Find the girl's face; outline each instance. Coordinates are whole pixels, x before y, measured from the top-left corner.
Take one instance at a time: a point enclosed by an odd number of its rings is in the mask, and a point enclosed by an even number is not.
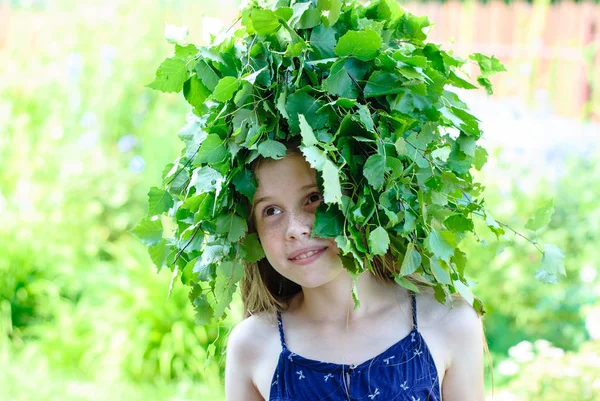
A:
[[[269,160],[262,163],[256,171],[259,184],[254,197],[254,212],[257,231],[267,259],[276,271],[285,277],[303,287],[314,288],[333,280],[343,269],[342,263],[337,255],[338,249],[334,240],[330,238],[310,238],[311,232],[314,222],[316,209],[322,199],[316,183],[316,173],[301,155],[291,154],[279,160]]]

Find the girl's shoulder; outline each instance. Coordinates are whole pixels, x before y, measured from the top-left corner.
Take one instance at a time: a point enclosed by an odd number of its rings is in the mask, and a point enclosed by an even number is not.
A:
[[[443,304],[437,301],[432,294],[425,293],[417,296],[417,307],[418,325],[420,330],[426,330],[430,328],[438,333],[442,338],[444,343],[448,346],[454,349],[460,349],[481,344],[483,335],[481,318],[475,309],[463,298],[459,296],[455,297]]]
[[[264,347],[273,344],[274,340],[278,340],[278,332],[276,316],[274,313],[260,312],[244,319],[233,328],[229,336],[227,348],[228,352],[234,353],[236,358],[246,364],[251,365],[259,360],[261,356],[265,353]]]

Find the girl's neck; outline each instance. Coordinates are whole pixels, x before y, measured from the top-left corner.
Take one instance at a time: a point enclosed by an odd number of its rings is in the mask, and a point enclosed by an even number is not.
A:
[[[389,302],[398,302],[398,293],[401,288],[393,283],[380,282],[369,270],[359,276],[357,285],[360,307],[354,311],[354,301],[352,295],[353,279],[347,271],[343,270],[335,279],[319,287],[313,288],[304,288],[297,298],[292,301],[291,309],[313,322],[343,323],[345,325],[354,320],[359,320],[382,307]]]

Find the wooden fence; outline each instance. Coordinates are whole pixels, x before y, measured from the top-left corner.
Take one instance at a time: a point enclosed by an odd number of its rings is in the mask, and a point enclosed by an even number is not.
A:
[[[429,40],[443,45],[446,50],[453,50],[454,54],[464,57],[473,52],[496,55],[506,66],[508,71],[493,78],[497,98],[511,96],[524,100],[532,106],[546,108],[562,115],[600,121],[600,5],[587,2],[562,2],[550,4],[549,0],[534,0],[533,4],[517,1],[509,4],[496,0],[484,4],[471,0],[460,1],[452,0],[444,3],[434,2],[402,2],[403,6],[416,15],[427,15],[435,25],[429,34]],[[0,1],[0,50],[5,43],[11,8]],[[228,15],[224,20],[228,26],[235,15],[235,7],[227,7]]]
[[[427,15],[435,25],[428,36],[431,41],[442,44],[445,49],[452,49],[456,55],[463,56],[475,52],[494,55],[506,65],[508,71],[500,74],[492,80],[495,85],[495,93],[498,97],[513,96],[526,101],[533,107],[549,108],[554,112],[563,115],[600,121],[600,4],[565,2],[553,4],[543,0],[534,3],[514,2],[509,4],[494,0],[486,4],[469,1],[464,2],[452,1],[444,3],[402,3],[412,14]]]

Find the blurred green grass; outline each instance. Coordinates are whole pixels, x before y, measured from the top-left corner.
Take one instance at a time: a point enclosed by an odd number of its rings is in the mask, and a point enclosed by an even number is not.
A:
[[[167,300],[171,272],[165,269],[157,274],[142,245],[127,232],[144,216],[147,190],[159,182],[162,168],[179,154],[180,144],[175,135],[184,122],[188,108],[180,96],[158,94],[145,88],[161,60],[173,51],[163,37],[164,22],[189,25],[192,43],[201,43],[204,15],[230,21],[236,10],[224,3],[212,13],[212,2],[138,1],[115,1],[80,4],[71,0],[0,7],[0,21],[9,21],[0,32],[0,276],[0,398],[10,400],[107,400],[111,399],[223,400],[223,351],[229,327],[240,319],[239,297],[226,327],[195,327],[193,311],[182,286],[177,284]],[[500,165],[479,177],[487,186],[487,205],[496,218],[520,230],[539,202],[554,196],[556,213],[548,229],[530,234],[566,249],[568,277],[557,286],[545,286],[532,279],[540,256],[532,246],[517,237],[509,249],[504,239],[486,238],[486,247],[470,239],[465,243],[476,291],[490,311],[486,317],[487,333],[496,368],[496,400],[579,400],[600,397],[600,383],[592,374],[599,339],[591,339],[585,323],[600,306],[598,270],[600,258],[596,251],[599,237],[600,155],[587,160],[572,159],[566,177],[556,183],[539,183],[527,195],[516,184],[528,175],[519,165]],[[563,355],[533,351],[520,358],[518,344],[534,343],[543,338],[563,350]],[[581,373],[576,384],[555,366],[567,366]],[[515,183],[504,193],[495,185],[500,179]],[[506,361],[517,365],[517,373],[508,373]],[[205,363],[210,345],[214,344],[215,356]]]

